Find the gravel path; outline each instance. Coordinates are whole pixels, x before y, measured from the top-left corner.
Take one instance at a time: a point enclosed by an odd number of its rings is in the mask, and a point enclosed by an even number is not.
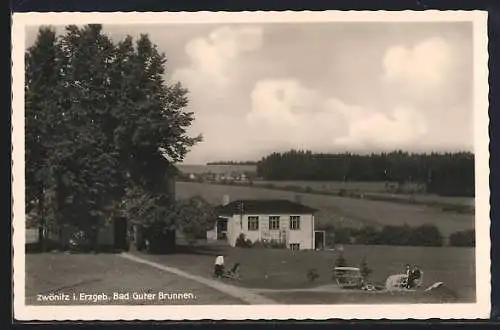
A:
[[[147,260],[131,254],[123,253],[120,256],[126,259],[153,267],[163,271],[177,275],[187,279],[192,280],[212,288],[230,296],[240,299],[249,304],[264,304],[268,305],[277,304],[274,300],[262,296],[248,289],[227,284],[220,281],[199,276],[188,273],[176,268],[167,266]]]

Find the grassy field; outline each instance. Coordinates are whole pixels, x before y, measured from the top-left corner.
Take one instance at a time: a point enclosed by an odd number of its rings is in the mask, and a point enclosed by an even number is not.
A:
[[[300,194],[303,203],[318,210],[316,217],[317,225],[328,223],[341,224],[349,226],[371,225],[375,226],[386,225],[402,225],[406,223],[411,226],[426,224],[433,224],[437,226],[445,237],[459,230],[473,229],[475,224],[474,215],[451,212],[445,212],[435,208],[422,205],[413,205],[390,202],[369,200],[310,194]],[[177,198],[185,198],[197,195],[201,196],[211,203],[216,204],[221,203],[223,195],[229,195],[231,200],[259,198],[285,199],[294,200],[298,193],[254,187],[232,186],[201,183],[178,182],[176,186]]]
[[[77,254],[55,253],[26,254],[26,285],[25,290],[26,304],[30,305],[45,304],[139,304],[242,304],[240,300],[224,295],[218,291],[193,281],[181,277],[166,273],[148,266],[135,263],[111,254]],[[105,294],[110,298],[114,292],[125,293],[141,292],[156,293],[161,291],[171,293],[187,293],[192,294],[189,299],[173,300],[168,299],[104,301],[67,301],[42,302],[37,300],[38,295],[65,294],[79,297],[80,293],[91,295]]]
[[[474,206],[474,198],[468,197],[450,197],[431,194],[413,194],[413,195],[402,193],[397,194],[389,192],[385,186],[385,182],[350,182],[328,181],[254,181],[254,185],[258,186],[271,185],[278,188],[296,187],[304,189],[310,189],[315,192],[322,192],[336,194],[342,189],[351,192],[363,193],[367,196],[390,198],[397,200],[407,200],[410,198],[417,202],[426,203],[436,203],[463,206]]]
[[[170,255],[143,255],[148,259],[180,268],[188,272],[202,276],[212,277],[214,258],[220,254],[225,254],[226,267],[230,267],[235,263],[240,263],[241,281],[229,280],[234,284],[249,288],[272,289],[294,289],[315,287],[334,283],[331,276],[331,268],[339,252],[331,251],[293,251],[285,249],[244,249],[212,244],[200,244],[199,246],[181,247],[178,253]],[[373,271],[370,277],[371,282],[377,284],[384,284],[388,275],[402,272],[404,263],[418,264],[424,272],[424,287],[432,284],[437,281],[445,282],[447,288],[453,290],[461,301],[473,301],[475,297],[475,261],[474,249],[466,248],[429,248],[374,246],[359,246],[351,245],[344,247],[344,256],[350,265],[357,266],[365,256],[369,266]],[[324,301],[325,297],[321,298],[321,294],[303,293],[269,292],[273,299],[280,301],[289,302],[291,296],[295,297],[295,303],[301,303],[301,298],[305,299],[304,303]],[[320,276],[314,283],[307,281],[306,274],[309,269],[315,269]],[[345,303],[348,296],[342,298],[330,296],[329,301],[337,299]],[[378,302],[374,297],[373,302]]]
[[[314,190],[320,191],[333,192],[337,192],[341,189],[352,190],[357,190],[363,192],[385,192],[385,182],[350,182],[328,181],[255,181],[254,184],[259,185],[273,184],[275,186],[280,187],[293,186],[297,186],[305,188],[309,187]]]

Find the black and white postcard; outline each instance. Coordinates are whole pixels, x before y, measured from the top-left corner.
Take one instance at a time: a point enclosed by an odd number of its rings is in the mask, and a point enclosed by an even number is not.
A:
[[[13,253],[14,313],[18,320],[131,320],[372,319],[489,318],[490,309],[490,255],[487,13],[479,11],[324,12],[30,13],[13,15]]]

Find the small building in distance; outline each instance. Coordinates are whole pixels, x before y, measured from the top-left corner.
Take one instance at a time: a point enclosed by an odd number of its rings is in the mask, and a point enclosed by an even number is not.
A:
[[[265,242],[278,242],[290,249],[299,250],[316,249],[317,247],[315,240],[315,214],[316,210],[301,203],[278,199],[274,200],[260,199],[237,200],[232,202],[229,201],[227,194],[223,199],[223,203],[215,208],[218,217],[214,229],[207,232],[207,240],[226,240],[229,245],[234,246],[240,234],[244,234],[245,238],[254,243],[258,241]]]

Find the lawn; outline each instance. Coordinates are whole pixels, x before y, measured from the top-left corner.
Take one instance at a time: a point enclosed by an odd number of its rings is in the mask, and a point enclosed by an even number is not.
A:
[[[167,255],[140,255],[153,261],[169,265],[200,276],[212,277],[213,263],[217,255],[222,254],[226,256],[226,266],[229,267],[238,262],[242,265],[240,269],[241,281],[229,280],[234,284],[249,288],[272,289],[293,289],[313,287],[332,284],[331,268],[339,252],[329,251],[294,251],[283,249],[234,248],[219,244],[201,244],[197,246],[180,246],[177,254]],[[401,272],[405,263],[418,264],[424,272],[424,286],[428,286],[437,281],[445,282],[447,288],[451,289],[463,300],[473,300],[475,296],[475,263],[474,249],[444,247],[438,248],[393,247],[387,246],[344,246],[344,256],[350,265],[357,266],[365,256],[369,266],[373,271],[370,277],[370,282],[383,284],[388,275]],[[309,269],[315,269],[320,276],[315,282],[307,281],[306,274]]]
[[[143,292],[155,293],[160,292],[190,294],[189,299],[175,300],[162,299],[97,302],[101,304],[195,304],[243,304],[239,300],[225,295],[218,291],[193,281],[155,269],[146,265],[141,265],[112,254],[77,254],[55,253],[26,254],[26,276],[25,297],[27,305],[44,304],[92,304],[93,302],[86,301],[54,302],[37,302],[38,295],[61,294],[74,295],[79,296],[80,293],[89,294],[105,294],[111,297],[114,292],[134,294],[132,292],[145,293]]]
[[[459,230],[473,229],[475,226],[474,215],[451,212],[445,212],[433,207],[428,207],[424,205],[413,205],[381,201],[375,201],[342,197],[310,194],[301,194],[302,203],[319,210],[316,216],[317,225],[328,223],[342,224],[348,226],[372,225],[376,226],[385,225],[401,225],[406,223],[411,226],[416,226],[424,224],[433,224],[437,226],[445,237]],[[197,195],[201,196],[211,203],[220,204],[224,195],[229,195],[231,200],[260,198],[277,199],[275,198],[294,200],[297,194],[293,192],[253,187],[234,186],[186,182],[177,182],[176,187],[177,198],[185,198]]]

